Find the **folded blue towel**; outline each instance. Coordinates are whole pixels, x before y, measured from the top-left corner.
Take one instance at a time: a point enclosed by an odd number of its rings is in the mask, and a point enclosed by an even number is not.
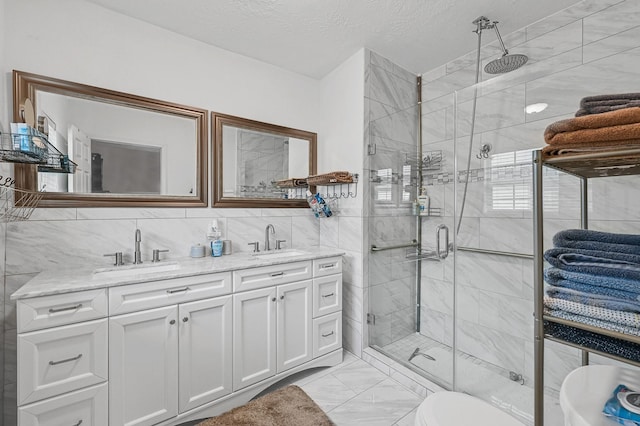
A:
[[[628,292],[621,290],[611,289],[613,288],[594,286],[580,283],[568,280],[558,280],[554,282],[548,281],[548,284],[574,290],[587,294],[594,295],[607,296],[632,302],[640,302],[640,294]]]
[[[553,238],[554,247],[575,248],[580,249],[633,254],[640,255],[640,235],[626,234],[619,234],[579,229],[571,229],[558,232]]]
[[[601,276],[607,276],[632,280],[640,280],[640,255],[635,255],[611,252],[605,252],[590,250],[562,248],[552,248],[544,252],[544,258],[553,266],[568,271]]]
[[[582,292],[568,288],[552,286],[546,286],[546,294],[551,297],[562,299],[593,306],[616,310],[640,313],[640,302],[636,302],[628,300],[624,300],[609,296]]]
[[[568,312],[563,310],[545,309],[545,313],[555,317],[572,321],[620,333],[628,335],[631,335],[640,337],[640,330],[639,328],[612,322],[593,318]]]
[[[545,332],[557,338],[564,340],[592,349],[615,355],[635,361],[640,362],[640,345],[638,344],[583,330],[561,324],[544,321]]]
[[[557,313],[561,311],[567,314],[574,314],[584,318],[604,321],[608,323],[618,324],[624,326],[631,327],[632,331],[626,333],[637,335],[640,333],[640,313],[616,310],[576,302],[569,300],[544,296],[544,307],[546,312],[548,310]],[[578,322],[584,322],[581,318]]]
[[[588,285],[591,289],[585,288],[581,291],[597,293],[599,291],[592,288],[596,287],[601,288],[600,294],[608,294],[614,297],[614,293],[603,293],[609,289],[619,292],[615,297],[619,297],[625,299],[636,299],[640,300],[640,280],[618,278],[605,275],[596,275],[578,272],[574,272],[554,267],[549,267],[544,271],[545,279],[549,284],[554,285],[574,288],[573,285]],[[575,289],[580,290],[577,286]]]

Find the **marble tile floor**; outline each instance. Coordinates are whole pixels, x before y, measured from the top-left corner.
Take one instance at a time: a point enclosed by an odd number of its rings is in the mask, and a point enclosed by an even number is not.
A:
[[[296,385],[303,389],[330,418],[338,426],[413,426],[417,407],[425,399],[351,353],[344,351],[343,363],[329,368],[317,368],[300,372],[282,380],[266,389],[255,398],[257,398],[287,385]],[[198,420],[182,424],[178,426],[195,426],[203,420]]]
[[[302,388],[331,419],[338,426],[413,426],[417,408],[424,398],[415,393],[369,364],[345,350],[343,362],[335,367],[321,368],[299,373],[278,383],[277,387],[293,384]],[[272,386],[268,391],[275,390]]]

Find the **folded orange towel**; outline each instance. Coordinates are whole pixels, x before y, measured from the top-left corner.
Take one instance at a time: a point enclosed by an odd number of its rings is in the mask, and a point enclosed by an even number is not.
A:
[[[640,107],[635,107],[597,114],[589,115],[563,120],[553,123],[547,127],[544,133],[545,141],[549,144],[563,144],[586,143],[640,139]]]
[[[629,149],[636,149],[640,148],[640,139],[635,139],[633,140],[625,140],[603,141],[584,143],[579,142],[577,143],[553,144],[547,145],[542,148],[543,157],[548,157],[562,155],[570,155],[609,151],[617,151]]]

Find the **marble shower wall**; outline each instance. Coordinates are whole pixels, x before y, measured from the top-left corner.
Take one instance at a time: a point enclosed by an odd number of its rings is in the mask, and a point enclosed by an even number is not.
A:
[[[412,214],[412,203],[416,196],[416,147],[418,124],[417,99],[417,77],[374,52],[368,52],[366,65],[365,86],[365,140],[364,171],[365,241],[365,265],[367,288],[368,312],[375,315],[375,325],[369,325],[368,345],[383,346],[415,332],[416,322],[415,302],[416,262],[405,259],[405,248],[371,253],[369,248],[372,244],[383,246],[404,244],[416,238],[416,218]]]
[[[581,98],[591,95],[640,91],[636,70],[640,64],[640,2],[629,0],[586,0],[504,37],[510,52],[529,55],[529,63],[520,70],[499,76],[482,75],[483,84],[479,85],[469,184],[458,245],[531,255],[533,247],[531,156],[529,150],[544,146],[543,131],[552,122],[573,116]],[[530,259],[472,253],[459,251],[456,264],[457,298],[453,299],[453,262],[451,258],[439,264],[423,262],[421,332],[443,343],[451,344],[455,310],[458,349],[506,369],[523,373],[528,384],[533,382],[533,265]],[[434,245],[433,227],[440,223],[453,227],[454,197],[460,207],[463,194],[462,182],[454,192],[454,159],[465,169],[469,147],[475,76],[475,51],[423,74],[423,150],[443,153],[443,168],[427,180],[432,204],[442,208],[443,216],[425,219],[422,240]],[[589,228],[607,231],[637,233],[640,228],[637,213],[640,203],[633,191],[637,177],[595,179],[590,182]],[[575,178],[545,170],[545,238],[547,247],[553,234],[559,230],[579,226],[579,182]],[[580,364],[578,351],[559,345],[547,344],[547,385],[557,388],[566,373]],[[498,46],[494,43],[481,49],[482,65],[499,56]],[[545,110],[536,114],[525,114],[524,106],[541,102],[549,104]],[[476,159],[481,144],[491,144],[490,159]],[[507,21],[509,17],[491,17]]]

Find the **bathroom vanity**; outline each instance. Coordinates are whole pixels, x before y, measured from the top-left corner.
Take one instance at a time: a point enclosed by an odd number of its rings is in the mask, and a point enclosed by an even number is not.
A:
[[[292,374],[309,368],[336,365],[342,361],[342,252],[314,248],[313,252],[277,251],[256,256],[247,254],[81,271],[42,272],[11,296],[17,301],[18,355],[18,413],[19,425],[175,425],[186,421],[210,417],[246,402],[272,384]]]

